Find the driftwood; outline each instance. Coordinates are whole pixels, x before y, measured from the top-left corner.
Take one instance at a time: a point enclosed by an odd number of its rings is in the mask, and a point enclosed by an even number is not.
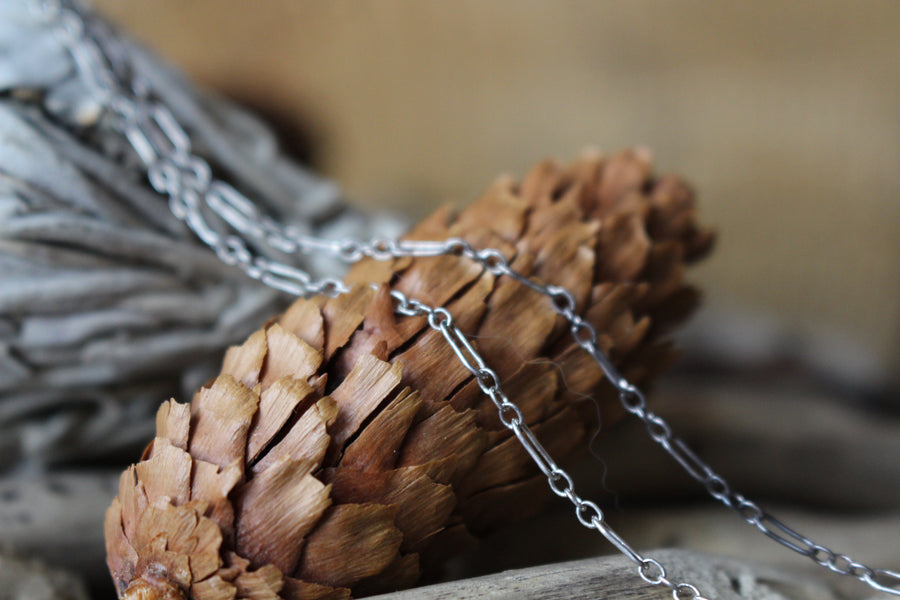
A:
[[[371,597],[371,600],[477,600],[485,598],[492,600],[660,600],[671,598],[671,592],[649,586],[637,576],[634,564],[623,556],[608,556],[577,561],[515,570]],[[666,565],[672,579],[688,581],[699,587],[709,598],[720,600],[836,600],[842,598],[831,587],[802,573],[752,564],[722,557],[678,550],[656,550],[648,553]]]
[[[710,503],[680,507],[658,505],[652,508],[617,507],[608,502],[604,504],[607,518],[618,533],[641,552],[656,557],[649,549],[657,547],[678,548],[711,556],[726,556],[746,565],[764,564],[779,571],[798,573],[810,580],[822,582],[842,600],[864,600],[872,595],[871,589],[856,580],[835,575],[799,555],[779,546],[731,512]],[[527,527],[500,532],[482,541],[479,547],[453,564],[448,574],[455,579],[529,565],[539,565],[594,556],[614,552],[609,543],[597,533],[583,529],[568,511],[554,513],[528,523]],[[776,515],[818,541],[874,566],[892,569],[900,568],[900,549],[895,541],[900,530],[900,512],[877,515],[855,515],[815,512],[794,507],[767,505]]]
[[[39,562],[31,560],[21,560],[6,556],[0,555],[0,600],[88,600],[89,596],[82,582],[73,574],[49,568]]]
[[[285,304],[284,296],[251,281],[236,269],[225,266],[170,214],[166,200],[148,188],[140,163],[78,75],[53,21],[45,20],[25,2],[4,2],[0,8],[0,472],[99,459],[125,463],[152,436],[155,407],[165,397],[193,389],[208,377],[224,348],[240,339]],[[122,47],[132,56],[134,73],[146,80],[189,132],[194,150],[215,166],[216,173],[250,195],[266,212],[303,230],[334,236],[394,233],[396,219],[365,217],[345,206],[336,185],[291,162],[278,148],[273,132],[252,116],[228,102],[200,92],[150,54],[123,40]],[[303,265],[319,272],[340,267],[308,257]]]
[[[9,552],[16,556],[35,557],[51,565],[63,567],[77,573],[92,583],[106,584],[108,573],[105,566],[102,524],[105,507],[115,492],[118,476],[113,473],[102,474],[82,472],[45,475],[34,479],[12,478],[0,479],[0,552]]]
[[[640,547],[653,547],[660,544],[673,544],[715,555],[731,556],[750,563],[756,562],[788,571],[796,571],[825,582],[840,598],[860,600],[872,597],[874,592],[867,586],[851,578],[835,575],[815,565],[807,558],[779,546],[730,512],[713,506],[634,510],[614,519],[619,526],[617,530]],[[877,515],[813,513],[783,506],[768,506],[770,510],[785,522],[818,542],[836,549],[872,566],[895,570],[900,569],[900,547],[897,542],[900,532],[900,511]],[[886,595],[874,597],[888,599]]]

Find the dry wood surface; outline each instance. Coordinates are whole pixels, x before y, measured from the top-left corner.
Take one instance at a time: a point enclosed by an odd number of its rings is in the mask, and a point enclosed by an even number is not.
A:
[[[595,600],[599,599],[622,600],[664,600],[671,597],[671,591],[644,583],[636,574],[635,566],[624,556],[608,556],[510,571],[372,597],[371,600]],[[649,553],[668,566],[672,578],[681,578],[698,586],[708,597],[718,600],[837,600],[841,597],[826,584],[802,573],[775,569],[715,556],[680,550],[661,550]]]

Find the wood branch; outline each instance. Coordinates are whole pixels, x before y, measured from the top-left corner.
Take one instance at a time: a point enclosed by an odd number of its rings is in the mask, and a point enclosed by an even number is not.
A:
[[[369,600],[499,600],[594,600],[601,598],[620,600],[664,600],[671,597],[671,591],[644,583],[638,576],[635,565],[622,555],[596,558],[508,571],[476,578],[466,579],[377,596],[369,596]],[[812,578],[805,572],[786,569],[777,569],[722,557],[681,550],[657,550],[646,552],[666,566],[670,579],[694,583],[707,597],[722,600],[837,600],[842,597],[828,584]]]
[[[887,596],[876,594],[867,586],[849,577],[837,576],[814,564],[806,557],[782,548],[731,512],[713,504],[681,508],[633,510],[616,521],[616,530],[638,547],[647,548],[663,544],[676,545],[714,555],[739,557],[742,561],[763,563],[788,571],[804,572],[817,580],[828,582],[842,600],[862,600],[872,597],[887,600]],[[873,567],[900,570],[900,546],[896,543],[900,533],[900,511],[874,515],[815,513],[778,505],[766,505],[768,509],[780,519],[817,542],[833,548]],[[595,545],[595,551],[601,551],[606,543]]]

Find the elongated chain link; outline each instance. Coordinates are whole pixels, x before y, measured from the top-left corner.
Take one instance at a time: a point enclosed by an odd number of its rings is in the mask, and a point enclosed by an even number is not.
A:
[[[537,282],[511,268],[506,258],[497,248],[475,249],[464,240],[454,238],[442,241],[371,240],[325,240],[283,227],[259,211],[255,204],[231,185],[213,178],[209,164],[192,151],[190,138],[169,109],[152,98],[147,86],[135,81],[122,82],[109,66],[114,59],[127,64],[127,56],[107,56],[118,48],[108,31],[89,28],[86,17],[70,3],[45,0],[34,4],[39,16],[57,21],[61,39],[70,52],[81,77],[92,94],[116,116],[123,133],[146,168],[150,186],[169,198],[170,210],[224,261],[267,285],[298,296],[321,294],[334,296],[350,290],[341,279],[328,277],[316,279],[301,269],[265,258],[254,249],[262,244],[286,253],[330,253],[352,263],[367,257],[380,260],[451,255],[474,260],[494,276],[507,276],[549,299],[552,309],[567,321],[574,341],[592,357],[618,392],[623,407],[646,425],[649,436],[677,461],[688,474],[701,483],[710,494],[770,538],[836,573],[852,576],[883,592],[900,596],[900,572],[869,567],[816,542],[783,523],[754,502],[733,491],[730,485],[673,433],[667,422],[647,408],[646,396],[623,376],[599,346],[597,331],[576,312],[576,299],[567,289]],[[430,328],[441,333],[459,360],[497,409],[501,423],[512,432],[545,477],[552,492],[572,502],[576,518],[585,527],[596,530],[637,566],[638,575],[647,583],[667,587],[675,600],[707,600],[693,584],[671,581],[661,563],[638,552],[611,528],[597,504],[578,495],[571,476],[556,463],[525,421],[520,408],[503,393],[498,375],[489,367],[444,307],[433,307],[393,289],[392,294],[397,314],[425,317]],[[208,211],[232,227],[233,233],[222,233],[208,223],[203,211]]]

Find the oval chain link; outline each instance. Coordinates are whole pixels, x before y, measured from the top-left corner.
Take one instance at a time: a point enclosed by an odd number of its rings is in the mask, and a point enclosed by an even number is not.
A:
[[[455,237],[443,241],[371,240],[325,240],[283,227],[259,211],[256,205],[233,186],[212,178],[209,164],[192,151],[190,138],[168,107],[150,97],[147,85],[135,80],[124,86],[109,65],[115,61],[127,64],[127,56],[108,56],[112,51],[124,52],[106,28],[92,29],[76,5],[60,0],[40,0],[32,4],[43,18],[57,20],[61,39],[94,98],[118,118],[122,132],[146,168],[151,187],[169,198],[172,213],[181,220],[226,263],[241,268],[247,275],[271,287],[299,296],[322,294],[334,296],[350,291],[342,280],[328,277],[316,280],[302,269],[271,260],[255,252],[247,240],[288,253],[329,253],[352,263],[367,257],[380,260],[408,257],[458,256],[472,259],[494,276],[506,276],[548,298],[552,309],[569,323],[572,339],[592,357],[616,391],[625,410],[644,422],[650,437],[715,498],[738,513],[744,520],[775,541],[836,573],[851,576],[882,592],[900,596],[900,572],[873,568],[810,540],[731,488],[729,484],[674,434],[666,421],[648,409],[644,394],[623,376],[598,344],[597,330],[577,314],[577,301],[566,288],[542,284],[511,268],[507,258],[497,248],[475,249],[466,241]],[[570,475],[557,464],[526,422],[520,408],[504,394],[497,374],[491,370],[445,308],[430,306],[393,289],[391,293],[398,315],[425,316],[429,327],[441,333],[461,364],[495,405],[503,425],[511,431],[545,477],[552,492],[571,501],[577,520],[587,528],[596,530],[636,565],[639,577],[648,584],[667,587],[675,600],[706,600],[696,586],[671,580],[658,560],[641,555],[610,527],[598,505],[579,496]],[[201,208],[201,202],[238,234],[221,234],[208,224]]]

